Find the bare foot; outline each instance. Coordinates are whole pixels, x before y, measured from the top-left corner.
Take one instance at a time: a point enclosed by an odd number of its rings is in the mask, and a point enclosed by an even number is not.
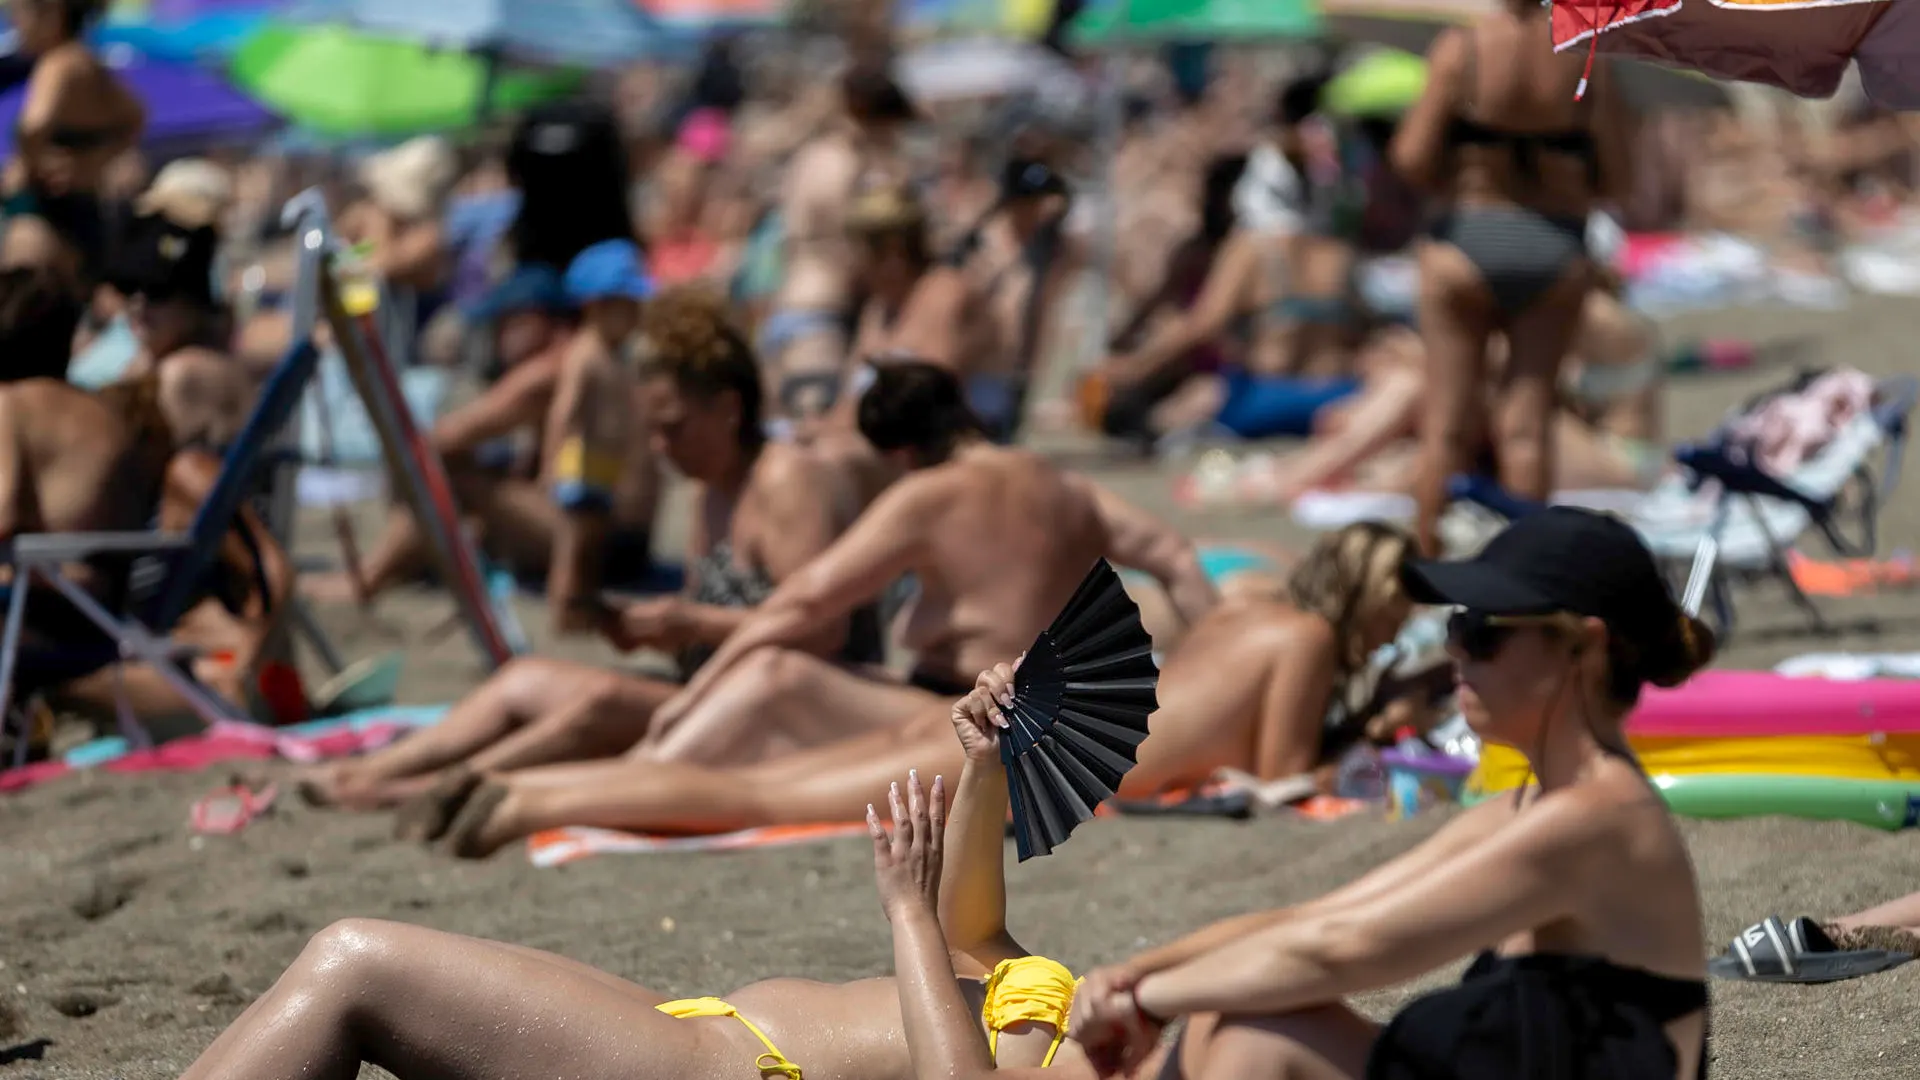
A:
[[[462,859],[482,859],[488,857],[517,837],[506,824],[511,816],[507,805],[512,792],[504,783],[487,782],[481,784],[465,802],[450,826],[446,829],[442,847],[447,853]]]
[[[351,574],[343,571],[302,575],[299,580],[300,591],[303,596],[317,603],[329,605],[347,605],[368,606],[370,600],[362,596],[359,584]]]
[[[396,813],[394,835],[397,840],[430,843],[441,838],[481,784],[481,777],[471,770],[457,766],[443,772],[426,792],[401,804]]]

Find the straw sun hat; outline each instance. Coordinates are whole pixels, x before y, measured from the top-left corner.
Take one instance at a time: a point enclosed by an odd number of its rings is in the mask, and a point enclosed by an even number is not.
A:
[[[446,140],[432,136],[422,136],[370,156],[360,164],[359,179],[376,205],[402,219],[417,220],[429,217],[436,213],[458,179],[459,164],[455,151]]]

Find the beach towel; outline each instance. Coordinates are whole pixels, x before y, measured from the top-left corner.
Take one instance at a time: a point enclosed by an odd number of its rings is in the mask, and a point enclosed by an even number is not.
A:
[[[703,835],[646,834],[578,825],[533,833],[527,840],[528,859],[534,866],[544,868],[560,866],[596,855],[728,851],[780,847],[868,835],[865,822],[824,823],[756,827]],[[1233,802],[1221,798],[1221,788],[1211,787],[1171,792],[1142,801],[1149,805],[1131,812],[1161,816],[1201,816],[1243,818],[1249,815],[1234,808]],[[1316,795],[1290,808],[1293,813],[1308,820],[1327,821],[1341,819],[1374,804]],[[1098,817],[1126,816],[1129,812],[1108,802],[1095,810]],[[1196,806],[1193,812],[1182,814],[1182,806]]]
[[[218,725],[201,734],[176,739],[154,747],[136,748],[120,737],[95,740],[74,749],[56,760],[0,771],[0,793],[14,792],[85,769],[116,773],[156,771],[195,771],[218,763],[278,758],[305,763],[363,753],[379,748],[411,730],[436,722],[446,712],[446,705],[406,707],[387,706],[276,729],[233,724]]]

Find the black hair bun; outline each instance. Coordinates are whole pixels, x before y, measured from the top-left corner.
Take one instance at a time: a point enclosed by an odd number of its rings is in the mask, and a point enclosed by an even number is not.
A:
[[[1643,675],[1646,681],[1657,687],[1670,689],[1681,685],[1712,662],[1717,650],[1717,637],[1709,626],[1699,619],[1684,612],[1677,612],[1670,632],[1662,637],[1646,655]]]

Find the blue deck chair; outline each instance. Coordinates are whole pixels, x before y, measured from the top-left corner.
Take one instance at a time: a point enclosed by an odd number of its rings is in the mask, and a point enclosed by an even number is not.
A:
[[[0,644],[0,729],[18,691],[38,692],[129,659],[152,664],[206,723],[249,722],[198,684],[184,664],[192,655],[167,639],[168,633],[193,603],[241,506],[255,493],[272,446],[290,420],[319,359],[311,340],[317,310],[316,287],[319,261],[324,255],[318,230],[308,230],[299,248],[291,346],[263,385],[251,415],[224,455],[220,475],[185,533],[146,531],[22,534],[0,546],[0,563],[12,567],[13,577]],[[28,599],[36,580],[48,585],[100,635],[38,647],[23,660],[21,642]],[[102,557],[126,559],[131,563],[122,586],[125,601],[116,612],[63,576],[64,565]],[[122,733],[138,746],[150,740],[124,707],[118,715]],[[313,212],[304,203],[288,206],[289,224],[298,224]],[[24,729],[16,743],[16,762],[24,760],[29,740]]]
[[[0,549],[0,561],[12,567],[14,575],[0,647],[0,717],[14,700],[127,660],[151,662],[205,721],[245,720],[194,681],[183,664],[192,656],[168,640],[167,634],[194,602],[238,512],[255,489],[266,463],[263,449],[289,418],[318,356],[312,346],[304,342],[291,348],[263,387],[252,415],[225,455],[219,477],[186,532],[142,531],[20,535]],[[43,581],[99,631],[99,636],[22,650],[21,640],[29,594],[34,580]],[[117,613],[62,575],[64,565],[105,556],[132,560],[126,583],[127,601]],[[144,743],[144,731],[122,731],[129,739]],[[122,713],[121,727],[130,727],[130,718]]]
[[[1674,455],[1683,472],[1673,484],[1657,488],[1627,517],[1658,558],[1672,566],[1686,566],[1682,602],[1692,612],[1709,603],[1723,632],[1734,626],[1733,582],[1766,577],[1778,580],[1817,632],[1829,629],[1821,611],[1792,578],[1787,552],[1804,533],[1816,530],[1837,555],[1867,558],[1877,549],[1877,509],[1898,485],[1910,418],[1920,394],[1920,378],[1899,376],[1877,382],[1870,410],[1843,427],[1827,445],[1787,477],[1771,475],[1754,463],[1727,421],[1703,440],[1680,445]],[[1449,486],[1452,496],[1511,520],[1538,509],[1540,504],[1517,498],[1484,476],[1459,476]],[[1717,497],[1704,506],[1692,495],[1710,480],[1718,483]]]

